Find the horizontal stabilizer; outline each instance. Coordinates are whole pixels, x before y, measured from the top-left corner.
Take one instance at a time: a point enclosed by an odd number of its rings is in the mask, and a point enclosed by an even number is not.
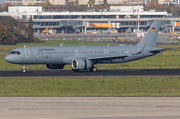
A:
[[[158,52],[162,52],[166,50],[170,50],[174,48],[165,48],[167,49],[159,48],[154,48],[156,49],[149,50],[149,52],[154,53]]]

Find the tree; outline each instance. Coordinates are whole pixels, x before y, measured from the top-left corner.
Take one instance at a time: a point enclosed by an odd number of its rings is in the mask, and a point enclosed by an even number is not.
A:
[[[0,29],[0,40],[1,38],[0,42],[4,44],[12,44],[12,45],[16,43],[35,42],[43,42],[40,39],[36,38],[34,38],[33,33],[33,24],[32,17],[30,18],[28,27],[21,22],[19,22],[15,19],[11,17],[9,17],[3,16],[5,17],[0,17],[0,24],[1,22]]]
[[[89,0],[88,3],[89,4],[93,4],[94,6],[95,0]]]
[[[33,30],[33,23],[32,16],[30,16],[30,18],[27,30],[28,34],[28,41],[26,42],[33,42],[34,41]]]
[[[2,25],[6,28],[14,27],[12,28],[17,27],[18,21],[13,18],[8,16],[9,17],[5,16],[4,16],[1,21]]]
[[[75,4],[78,5],[79,3],[79,1],[77,0],[75,0]]]
[[[2,43],[2,42],[7,36],[7,30],[0,22],[0,43]]]
[[[8,39],[3,40],[2,44],[5,45],[16,45],[16,43],[14,39],[9,37],[6,38]]]
[[[18,23],[17,20],[13,19],[15,18],[9,17],[3,17],[1,21],[2,25],[7,29],[7,38],[8,36],[10,41],[11,40],[12,42],[12,38],[16,43],[20,43],[22,38],[22,36],[21,32],[24,31],[25,31],[25,25],[22,24],[24,23]]]
[[[6,5],[1,5],[0,8],[0,12],[6,11],[7,13],[8,11],[8,7],[11,5],[8,4],[4,4]]]
[[[50,0],[46,0],[45,4],[48,6],[52,4],[48,1]]]
[[[104,0],[104,5],[108,4],[107,3],[107,0]]]
[[[22,35],[19,29],[15,29],[13,32],[13,36],[12,37],[15,41],[16,43],[20,43],[22,41],[20,40],[22,37]]]
[[[150,4],[152,4],[156,5],[156,0],[151,0]]]

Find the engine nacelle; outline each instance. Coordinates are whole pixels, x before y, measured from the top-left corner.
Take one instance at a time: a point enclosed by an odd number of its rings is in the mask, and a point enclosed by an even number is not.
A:
[[[88,69],[92,68],[91,67],[91,61],[89,60],[83,60],[80,59],[76,60],[72,60],[72,68],[75,70]]]
[[[49,69],[63,69],[64,68],[64,64],[46,64],[46,67]]]

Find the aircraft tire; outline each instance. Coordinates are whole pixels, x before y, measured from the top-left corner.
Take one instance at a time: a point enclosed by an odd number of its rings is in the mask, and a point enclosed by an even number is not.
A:
[[[95,67],[91,67],[90,70],[92,72],[96,72],[97,70],[97,68]]]
[[[72,71],[77,72],[79,72],[79,70],[76,70],[72,68]]]

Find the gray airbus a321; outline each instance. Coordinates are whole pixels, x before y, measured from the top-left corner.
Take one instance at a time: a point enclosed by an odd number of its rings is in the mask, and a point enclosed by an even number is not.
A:
[[[164,49],[156,47],[156,44],[160,25],[160,21],[154,21],[154,22],[144,37],[137,45],[133,46],[63,46],[61,43],[61,46],[43,47],[23,47],[12,50],[12,52],[5,57],[5,60],[10,63],[18,64],[22,64],[23,66],[23,72],[25,72],[25,65],[32,64],[46,64],[47,69],[63,69],[65,64],[71,64],[72,66],[72,70],[74,71],[85,70],[89,70],[93,72],[97,71],[97,69],[94,65],[99,63],[103,64],[103,63],[107,64],[108,63],[121,63],[128,62],[141,59],[147,57],[160,53],[164,51]]]

